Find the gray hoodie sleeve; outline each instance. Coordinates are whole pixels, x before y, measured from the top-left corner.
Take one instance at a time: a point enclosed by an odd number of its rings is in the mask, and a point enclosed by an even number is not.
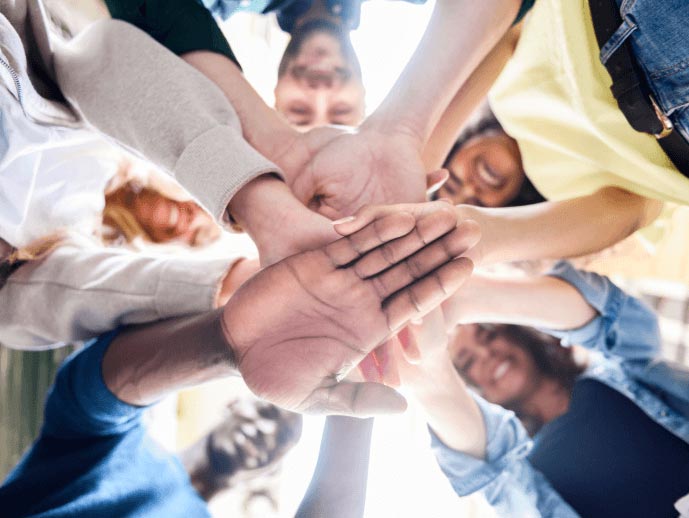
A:
[[[195,314],[213,309],[223,280],[234,260],[230,258],[210,258],[198,253],[176,254],[155,254],[77,243],[69,243],[59,247],[43,259],[26,263],[10,276],[6,284],[0,291],[0,343],[11,348],[35,350],[61,342],[65,343],[89,339],[122,325],[145,323],[172,317]]]
[[[280,173],[278,168],[254,149],[244,140],[238,116],[219,88],[199,72],[135,27],[120,21],[108,19],[95,22],[69,42],[56,43],[54,50],[54,64],[57,81],[65,96],[91,126],[153,162],[176,178],[217,220],[222,222],[227,205],[235,193],[249,181],[264,173]]]

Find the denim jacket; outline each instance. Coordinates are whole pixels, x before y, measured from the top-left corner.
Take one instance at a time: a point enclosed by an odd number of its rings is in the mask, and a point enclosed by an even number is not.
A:
[[[593,273],[576,270],[568,262],[560,261],[549,274],[573,285],[600,315],[581,328],[565,331],[543,330],[562,339],[563,344],[579,344],[606,357],[595,362],[581,375],[599,381],[629,398],[652,419],[674,435],[689,443],[689,372],[657,360],[661,342],[657,319],[653,311],[640,301],[624,292],[607,278]],[[514,413],[474,395],[483,414],[487,433],[486,460],[480,460],[447,447],[432,433],[432,448],[440,466],[459,496],[481,491],[500,516],[515,518],[575,517],[579,516],[554,490],[540,472],[533,468],[526,458],[532,446],[532,441]]]

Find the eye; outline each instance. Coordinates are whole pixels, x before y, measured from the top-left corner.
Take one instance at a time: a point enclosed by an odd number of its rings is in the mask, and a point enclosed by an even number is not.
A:
[[[352,74],[350,70],[346,68],[340,67],[336,67],[334,71],[336,76],[340,79],[341,82],[345,82],[349,80],[351,78]]]
[[[305,126],[311,124],[313,117],[313,113],[310,106],[300,102],[295,102],[287,105],[285,115],[290,123],[299,126]]]

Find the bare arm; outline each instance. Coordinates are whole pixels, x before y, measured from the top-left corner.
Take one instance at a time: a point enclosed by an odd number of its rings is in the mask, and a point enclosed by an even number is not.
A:
[[[489,264],[509,261],[543,259],[555,259],[579,256],[599,251],[616,243],[652,222],[658,216],[663,205],[660,201],[646,198],[615,187],[606,187],[590,195],[563,201],[545,202],[529,206],[502,208],[482,208],[465,205],[457,206],[459,217],[477,221],[482,229],[482,242],[472,250],[472,259],[478,264]]]
[[[380,106],[364,125],[373,125],[398,129],[416,136],[422,142],[426,142],[452,99],[469,77],[508,30],[518,11],[520,0],[501,0],[473,1],[439,0],[436,5],[429,24],[415,53],[391,91]]]
[[[454,450],[461,451],[480,459],[485,457],[487,437],[483,417],[480,409],[468,391],[466,385],[455,369],[447,350],[448,335],[444,328],[442,315],[435,313],[428,316],[421,325],[411,325],[399,335],[402,342],[411,341],[416,342],[424,351],[423,361],[417,365],[409,364],[403,359],[399,347],[393,350],[403,386],[410,389],[411,394],[423,410],[429,425],[445,445]]]
[[[324,429],[317,464],[310,484],[295,515],[298,518],[316,518],[326,516],[333,518],[354,518],[363,516],[365,506],[371,436],[374,422],[372,418],[366,420],[341,416],[328,416]]]
[[[426,169],[430,171],[440,168],[446,160],[449,153],[461,130],[476,109],[485,99],[490,88],[511,56],[518,41],[521,26],[515,26],[505,34],[458,91],[440,118],[423,150],[423,161]]]
[[[486,322],[507,323],[560,330],[575,329],[585,325],[599,314],[586,300],[577,289],[570,284],[558,278],[547,276],[511,279],[507,278],[497,278],[475,275],[464,285],[464,289],[442,305],[447,327],[452,328],[459,323]]]
[[[427,204],[438,209],[417,218],[409,213],[381,214],[373,224],[319,249],[294,255],[256,274],[234,294],[223,309],[193,317],[171,320],[124,330],[114,339],[103,360],[102,371],[105,383],[119,399],[133,405],[147,405],[173,390],[232,373],[235,367],[255,394],[282,407],[298,411],[363,415],[402,410],[405,402],[393,389],[373,383],[355,383],[341,379],[375,347],[409,320],[435,308],[460,286],[471,270],[470,261],[458,257],[478,239],[478,231],[475,225],[465,223],[458,227],[456,217],[445,203]],[[409,279],[405,258],[422,250],[413,260],[420,279]],[[390,264],[385,257],[394,257],[399,264]]]
[[[149,405],[171,392],[236,372],[234,356],[224,337],[221,324],[222,309],[191,317],[162,321],[154,324],[130,328],[124,331],[113,340],[103,359],[102,371],[105,384],[117,398],[129,404],[141,406]]]

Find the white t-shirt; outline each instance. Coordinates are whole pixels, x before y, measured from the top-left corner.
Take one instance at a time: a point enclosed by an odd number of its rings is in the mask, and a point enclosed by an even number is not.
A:
[[[0,83],[0,237],[15,247],[25,246],[37,239],[52,234],[59,229],[72,229],[90,233],[99,224],[104,204],[104,188],[117,169],[118,161],[116,149],[93,131],[45,125],[34,122],[26,115],[16,96]]]

